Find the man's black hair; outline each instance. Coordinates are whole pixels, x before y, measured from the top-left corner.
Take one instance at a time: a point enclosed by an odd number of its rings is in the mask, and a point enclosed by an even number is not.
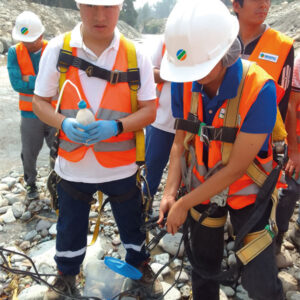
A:
[[[242,8],[243,6],[244,0],[234,0],[234,2],[238,2]]]

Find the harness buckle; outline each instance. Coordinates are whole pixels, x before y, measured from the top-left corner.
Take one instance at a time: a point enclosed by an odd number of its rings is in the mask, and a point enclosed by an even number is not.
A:
[[[117,70],[113,70],[112,72],[111,70],[110,77],[110,84],[117,84],[119,79],[120,73],[121,72]]]
[[[202,122],[200,125],[199,131],[198,134],[200,137],[200,141],[205,143],[206,146],[208,146],[210,142],[209,136],[208,134],[208,130],[209,128],[213,129],[215,127],[211,126],[208,126],[204,123]]]
[[[91,66],[88,66],[88,67],[85,71],[88,77],[92,77],[93,73],[93,68],[94,70],[93,66],[89,65]]]

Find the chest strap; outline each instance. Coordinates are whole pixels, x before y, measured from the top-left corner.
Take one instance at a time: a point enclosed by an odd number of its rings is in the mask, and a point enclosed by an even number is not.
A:
[[[198,121],[200,120],[195,121],[183,119],[177,119],[175,120],[175,124],[174,126],[176,130],[182,130],[195,134],[199,135],[202,138],[204,138],[204,141],[210,141],[214,140],[229,143],[234,143],[238,129],[238,128],[229,127],[225,127],[215,128],[211,126],[207,126],[205,123]]]
[[[107,81],[111,84],[115,84],[124,82],[128,82],[130,89],[133,85],[137,85],[140,89],[140,73],[138,68],[131,68],[126,71],[128,72],[123,72],[116,70],[110,71],[92,64],[87,61],[76,56],[73,56],[71,51],[61,49],[60,52],[57,64],[57,68],[60,73],[62,67],[65,71],[71,66],[85,71],[88,77],[96,77]]]

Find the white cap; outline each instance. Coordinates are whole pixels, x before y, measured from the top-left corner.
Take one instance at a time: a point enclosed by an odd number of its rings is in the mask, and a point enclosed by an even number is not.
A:
[[[16,22],[12,32],[12,36],[14,40],[26,42],[33,42],[35,41],[44,33],[45,29],[40,19],[37,15],[30,11],[24,11],[16,18]]]
[[[176,82],[186,82],[199,80],[207,76],[227,52],[238,35],[239,25],[237,18],[231,14],[226,6],[219,0],[181,0],[173,9],[167,21],[165,35],[166,52],[163,58],[160,70],[160,75],[164,80]]]
[[[74,0],[79,4],[85,4],[107,6],[121,5],[122,4],[124,0]]]

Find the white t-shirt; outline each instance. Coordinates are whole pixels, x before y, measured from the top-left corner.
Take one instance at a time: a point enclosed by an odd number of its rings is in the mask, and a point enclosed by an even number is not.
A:
[[[159,101],[159,105],[157,111],[156,119],[151,125],[157,128],[171,133],[175,133],[174,124],[175,120],[172,114],[171,103],[171,82],[165,82],[162,89]],[[156,48],[153,52],[152,57],[152,61],[153,67],[160,69],[162,58],[162,51],[164,42],[162,38],[161,38]]]
[[[91,183],[98,183],[107,182],[124,178],[131,176],[136,172],[137,166],[135,163],[125,166],[113,168],[106,168],[99,164],[92,150],[93,149],[89,149],[83,159],[78,162],[71,162],[66,160],[60,156],[56,159],[55,170],[59,176],[69,181]],[[64,35],[60,35],[50,41],[44,52],[40,62],[39,71],[35,86],[35,94],[44,97],[52,97],[56,95],[59,87],[59,80],[60,74],[56,68],[59,52],[62,47]],[[73,30],[71,36],[70,47],[77,47],[77,56],[93,64],[105,69],[112,70],[119,47],[120,35],[119,31],[115,29],[114,37],[109,47],[98,57],[89,49],[84,45],[80,31],[80,23]],[[136,45],[138,67],[140,68],[141,86],[137,94],[139,101],[143,101],[152,100],[156,98],[155,86],[152,67],[150,59],[142,53],[142,50]],[[105,80],[93,77],[88,77],[84,71],[79,70],[80,80],[85,94],[89,102],[94,113],[97,111],[104,91],[107,83]]]

